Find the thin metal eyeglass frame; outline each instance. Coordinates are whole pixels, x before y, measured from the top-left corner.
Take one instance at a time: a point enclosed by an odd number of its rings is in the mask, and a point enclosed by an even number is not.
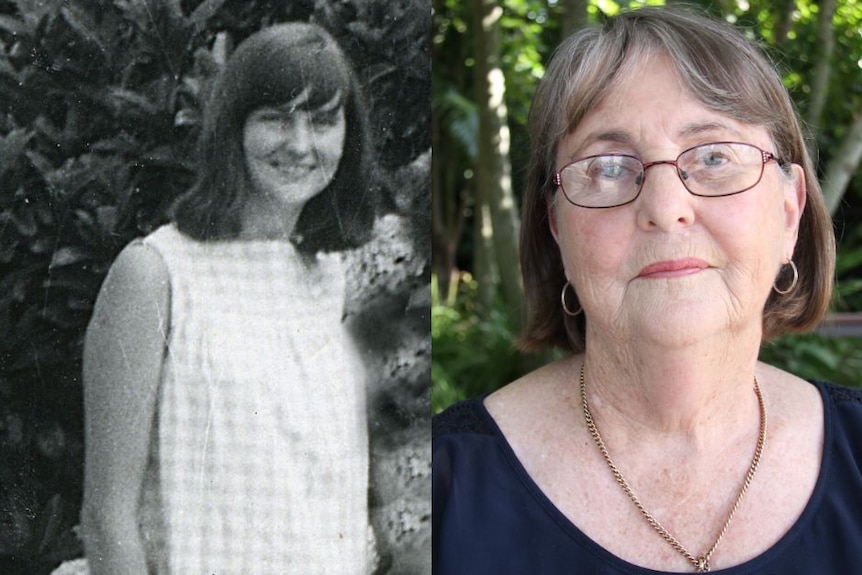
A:
[[[669,165],[673,166],[678,177],[686,190],[691,194],[698,197],[726,197],[742,193],[751,189],[758,185],[762,179],[766,164],[771,161],[775,161],[782,168],[788,163],[771,152],[762,149],[755,145],[744,142],[728,141],[720,141],[718,142],[710,142],[693,146],[682,151],[675,160],[661,160],[645,163],[635,156],[628,154],[597,154],[575,159],[564,166],[553,174],[551,183],[555,187],[560,189],[568,202],[574,205],[588,209],[606,209],[626,205],[635,201],[639,196],[643,188],[646,178],[646,170],[657,165]],[[746,146],[758,150],[761,154],[761,171],[756,181],[751,185],[741,190],[722,194],[712,195],[699,194],[691,190],[686,184],[685,178],[678,165],[680,158],[692,150],[703,147],[718,145],[732,145],[730,144]],[[568,167],[579,162],[600,157],[621,157],[630,158],[640,163],[642,167],[638,189],[632,198],[623,202],[607,206],[588,206],[577,203],[571,200],[562,185],[562,172]]]

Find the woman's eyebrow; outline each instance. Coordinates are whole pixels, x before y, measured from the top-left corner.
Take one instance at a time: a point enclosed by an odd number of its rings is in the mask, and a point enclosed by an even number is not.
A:
[[[729,123],[709,120],[709,121],[694,122],[684,125],[678,132],[679,136],[684,137],[695,136],[711,132],[729,132],[736,136],[742,136],[741,131]],[[593,133],[587,136],[583,141],[581,147],[585,146],[594,142],[607,142],[625,144],[633,144],[633,137],[630,133],[620,130],[607,130]]]
[[[310,105],[309,98],[306,90],[295,99],[280,106],[272,108],[289,115],[299,110],[311,112],[327,112],[337,110],[342,104],[341,90],[336,91],[330,100],[318,106],[314,106]]]
[[[615,143],[630,146],[634,146],[634,137],[628,132],[621,130],[605,130],[592,133],[583,138],[571,155],[571,159],[578,157],[583,149],[594,143],[601,142]],[[679,130],[678,135],[683,138],[718,132],[729,133],[734,137],[739,138],[743,135],[738,128],[727,122],[715,121],[705,121],[693,122],[685,125]]]
[[[735,137],[741,137],[742,133],[735,127],[728,123],[717,121],[708,121],[704,122],[694,122],[686,125],[679,131],[679,135],[683,137],[688,137],[700,135],[713,132],[729,132]]]
[[[324,112],[337,109],[342,105],[342,94],[340,90],[339,90],[334,93],[332,98],[327,102],[317,108],[315,110]]]
[[[634,139],[632,135],[626,132],[617,130],[609,130],[607,131],[601,131],[592,133],[583,138],[568,156],[569,161],[583,157],[583,150],[593,144],[599,142],[617,143],[626,146],[632,146]]]
[[[625,144],[630,144],[634,141],[632,135],[623,131],[612,130],[610,131],[604,131],[592,134],[585,139],[583,143],[585,145],[595,142],[607,142]]]

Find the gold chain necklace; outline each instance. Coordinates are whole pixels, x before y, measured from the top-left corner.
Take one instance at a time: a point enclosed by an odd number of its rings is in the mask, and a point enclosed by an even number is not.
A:
[[[586,394],[585,369],[583,364],[580,371],[580,389],[582,406],[586,425],[604,459],[608,465],[615,479],[633,503],[659,535],[694,566],[697,573],[705,573],[710,571],[710,560],[723,537],[753,479],[760,461],[765,442],[767,426],[767,413],[761,390],[756,377],[754,377],[754,390],[758,400],[760,415],[760,430],[754,454],[743,484],[735,502],[729,513],[725,522],[715,541],[706,552],[699,556],[694,556],[674,537],[647,511],[614,463],[600,435],[589,408]]]

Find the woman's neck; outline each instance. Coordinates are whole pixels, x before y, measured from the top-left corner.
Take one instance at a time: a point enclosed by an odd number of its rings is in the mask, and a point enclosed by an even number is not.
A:
[[[242,218],[241,238],[249,240],[272,239],[289,240],[294,232],[302,208],[293,209],[262,199],[256,200],[250,200],[245,206]]]
[[[584,364],[588,398],[599,418],[607,421],[605,427],[628,428],[630,433],[644,436],[685,438],[692,446],[717,439],[733,425],[757,420],[757,401],[753,389],[760,334],[736,335],[672,349],[642,344],[623,346],[588,334]]]

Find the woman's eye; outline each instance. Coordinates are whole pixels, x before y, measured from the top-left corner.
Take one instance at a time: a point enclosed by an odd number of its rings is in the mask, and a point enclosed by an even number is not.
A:
[[[324,112],[314,112],[311,117],[313,123],[320,126],[329,127],[336,126],[339,122],[341,109],[336,109],[336,110]]]
[[[631,174],[631,170],[626,166],[618,161],[606,161],[599,160],[594,162],[590,168],[589,172],[591,179],[596,179],[615,180],[627,177]]]
[[[701,163],[708,167],[715,167],[720,166],[727,162],[726,156],[716,153],[709,153],[701,156]]]
[[[725,166],[734,162],[734,155],[728,150],[717,148],[707,148],[709,149],[700,150],[695,157],[695,165],[704,168],[715,168]]]
[[[341,119],[341,107],[334,110],[316,111],[297,110],[291,113],[275,110],[257,112],[253,117],[254,121],[269,128],[282,130],[287,129],[295,129],[302,125],[309,125],[313,128],[326,129],[338,125]]]
[[[269,124],[279,124],[284,123],[288,121],[287,115],[277,112],[262,112],[256,115],[255,119],[259,122]]]
[[[619,178],[622,174],[622,168],[618,165],[607,165],[602,168],[601,173],[602,176],[608,178]]]

